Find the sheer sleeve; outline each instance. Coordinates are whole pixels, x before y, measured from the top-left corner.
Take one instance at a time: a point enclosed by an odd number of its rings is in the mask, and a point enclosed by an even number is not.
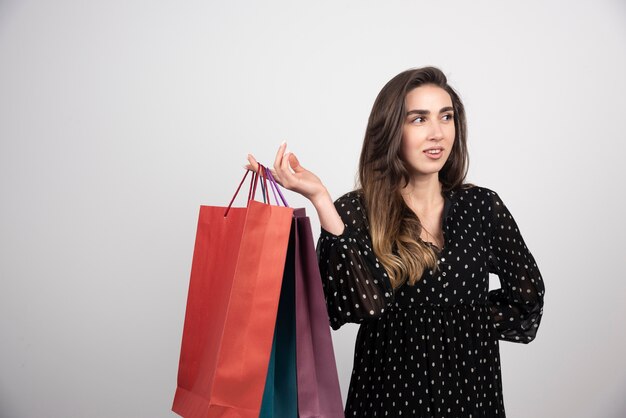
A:
[[[350,192],[337,199],[334,204],[345,225],[342,235],[335,235],[322,228],[317,247],[318,259],[326,303],[331,326],[335,331],[347,322],[358,323],[378,318],[385,310],[386,306],[393,301],[393,293],[387,273],[374,254],[366,218],[366,213],[358,194]]]
[[[513,342],[528,343],[534,340],[542,317],[545,291],[543,279],[533,256],[525,244],[517,224],[510,212],[496,192],[489,190],[487,203],[490,207],[487,211],[490,217],[488,227],[490,232],[488,240],[489,256],[489,272],[498,275],[501,284],[501,288],[489,292],[488,301],[491,311],[492,320],[499,335],[499,339]]]

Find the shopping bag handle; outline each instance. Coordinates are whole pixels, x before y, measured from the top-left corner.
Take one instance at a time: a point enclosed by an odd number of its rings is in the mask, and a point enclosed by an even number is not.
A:
[[[262,166],[265,173],[265,177],[268,180],[277,205],[280,205],[279,197],[285,207],[290,207],[286,200],[284,196],[280,190],[280,188],[278,184],[271,173],[271,171],[266,167]],[[267,191],[268,199],[269,202],[269,191]],[[278,197],[276,194],[278,191]],[[267,183],[266,186],[267,188]]]
[[[251,181],[248,197],[248,202],[254,199],[256,195],[256,191],[257,183],[260,184],[262,193],[263,203],[271,204],[269,196],[269,189],[267,186],[267,174],[266,174],[269,170],[263,165],[259,164],[259,168],[258,171],[253,172],[253,178]],[[263,180],[258,182],[260,176]],[[254,187],[252,185],[254,182]],[[245,174],[244,177],[245,180]]]
[[[271,189],[273,195],[277,205],[280,205],[281,200],[284,207],[290,207],[280,189],[278,184],[271,173],[271,170],[259,163],[259,170],[260,174],[263,179],[260,183],[263,193],[263,197],[264,203],[271,204],[269,190]],[[255,191],[253,190],[251,195],[249,194],[248,200],[254,199]],[[259,175],[258,172],[254,172],[254,175]],[[267,186],[269,181],[269,187]]]
[[[270,199],[269,193],[269,189],[267,185],[267,172],[269,171],[266,167],[262,166],[260,166],[261,172],[263,173],[262,175],[263,181],[260,182],[261,187],[262,191],[262,195],[264,203],[271,204]]]
[[[261,185],[263,201],[264,203],[271,204],[269,192],[270,187],[278,206],[280,203],[276,193],[277,191],[280,199],[285,207],[289,207],[289,206],[277,183],[273,177],[270,170],[261,164],[258,164],[258,170],[256,171],[247,169],[229,204],[224,213],[224,217],[226,217],[231,208],[233,203],[239,192],[248,174],[251,172],[253,173],[250,182],[248,197],[246,207],[250,204],[248,203],[255,198],[257,186],[259,182],[259,178],[262,177]],[[269,182],[269,188],[268,185],[268,180]]]
[[[276,192],[277,192],[285,207],[289,207],[288,203],[287,202],[272,174],[270,170],[267,170],[267,174],[271,184],[273,188],[272,190],[274,194],[275,199],[278,205],[278,199],[276,196]]]

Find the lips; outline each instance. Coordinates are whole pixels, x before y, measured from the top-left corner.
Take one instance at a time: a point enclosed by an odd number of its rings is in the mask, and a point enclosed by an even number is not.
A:
[[[439,155],[437,154],[443,151],[443,147],[432,147],[422,151],[425,153],[432,155]]]
[[[432,147],[428,149],[423,151],[426,156],[432,159],[439,159],[443,154],[443,148],[441,147]]]

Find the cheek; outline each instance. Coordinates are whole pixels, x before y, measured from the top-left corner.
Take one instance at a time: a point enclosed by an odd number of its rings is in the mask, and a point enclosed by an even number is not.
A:
[[[455,126],[454,124],[451,124],[446,127],[447,129],[447,135],[453,142],[454,140],[456,135]]]
[[[407,136],[403,135],[401,143],[400,151],[401,155],[404,159],[408,159],[406,158],[411,155],[415,148],[415,141],[411,140],[410,136]]]
[[[408,143],[410,142],[406,133],[406,131],[403,131],[400,147],[400,152],[404,153],[408,147]]]
[[[445,138],[442,142],[445,144],[444,147],[451,151],[453,147],[455,142],[456,142],[455,137],[455,133],[454,131],[449,134],[449,136],[446,132]]]
[[[420,141],[418,136],[415,131],[411,131],[410,129],[405,129],[404,128],[402,137],[401,144],[402,149],[409,150],[414,147],[419,145]]]
[[[400,149],[399,152],[401,159],[406,160],[407,160],[408,150],[407,144],[405,140],[403,139],[401,143]]]

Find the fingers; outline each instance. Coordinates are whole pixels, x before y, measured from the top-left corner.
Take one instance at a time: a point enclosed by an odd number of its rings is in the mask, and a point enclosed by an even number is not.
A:
[[[290,153],[289,154],[287,159],[291,168],[297,173],[299,173],[305,171],[305,169],[300,165],[299,161],[295,155],[296,154]]]
[[[283,141],[278,148],[273,167],[274,167],[274,170],[269,170],[276,181],[278,183],[282,186],[281,169],[280,169],[283,159],[286,147],[287,147],[286,141]]]
[[[286,141],[283,141],[279,147],[279,148],[276,155],[274,163],[274,168],[275,170],[279,170],[280,165],[281,166],[286,147],[287,146]]]
[[[248,154],[247,158],[249,163],[249,164],[245,167],[254,171],[258,171],[258,167],[259,167],[258,163],[254,157],[253,158],[252,154]]]
[[[289,161],[293,156],[292,152],[287,152],[282,159],[280,167],[276,170],[279,172],[279,176],[281,177],[281,181],[285,184],[285,187],[289,188],[289,185],[293,185],[297,180],[294,176],[289,167],[290,165]]]
[[[276,170],[268,168],[268,169],[270,172],[274,181],[282,187],[284,187],[284,185],[280,179],[278,174],[277,174]]]
[[[289,168],[290,166],[295,172],[300,172],[305,170],[300,166],[299,162],[295,156],[289,152],[285,153],[287,145],[285,140],[280,145],[277,152],[274,163],[274,169],[267,167],[278,184],[285,188],[284,182],[292,176],[293,174]],[[248,162],[250,162],[243,167],[249,170],[258,171],[259,167],[259,164],[252,154],[248,154]]]

